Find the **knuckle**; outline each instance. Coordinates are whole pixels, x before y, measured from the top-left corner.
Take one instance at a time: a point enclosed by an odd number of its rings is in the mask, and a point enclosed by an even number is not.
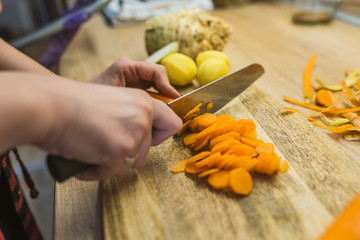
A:
[[[159,70],[163,73],[166,73],[166,67],[162,65],[158,64],[158,66]]]
[[[115,139],[111,145],[111,154],[115,159],[118,158],[126,157],[128,155],[135,149],[136,143],[135,139],[131,137],[125,137],[126,141],[124,141],[124,138],[120,138],[120,136],[116,141]]]
[[[113,65],[115,68],[123,66],[128,64],[131,63],[131,59],[125,57],[121,57],[117,59],[113,64]]]

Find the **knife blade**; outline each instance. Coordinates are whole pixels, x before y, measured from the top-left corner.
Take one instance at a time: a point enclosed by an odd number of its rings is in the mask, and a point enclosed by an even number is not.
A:
[[[168,103],[169,107],[181,118],[183,118],[189,110],[202,103],[200,110],[201,112],[205,112],[206,103],[212,103],[213,107],[206,112],[214,113],[223,107],[237,96],[259,78],[264,72],[264,68],[259,64],[251,64],[199,88],[176,99]],[[50,172],[54,179],[59,182],[62,182],[79,173],[94,166],[80,162],[79,161],[66,159],[60,156],[48,155],[47,158],[47,164]]]
[[[212,82],[197,89],[174,100],[168,103],[170,107],[179,117],[183,119],[187,112],[196,106],[200,103],[203,105],[200,108],[201,112],[204,112],[206,107],[207,103],[212,103],[213,107],[206,112],[212,113],[216,112],[223,107],[237,96],[259,78],[264,72],[264,70],[262,66],[258,64],[252,64],[229,74]]]

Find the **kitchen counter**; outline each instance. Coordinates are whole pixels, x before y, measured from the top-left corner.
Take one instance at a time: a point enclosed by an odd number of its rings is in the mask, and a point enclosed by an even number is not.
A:
[[[310,124],[299,115],[282,116],[276,110],[282,106],[291,106],[305,113],[310,113],[302,108],[295,107],[283,101],[282,97],[286,95],[299,100],[303,100],[302,87],[302,73],[311,55],[317,54],[317,61],[313,76],[318,76],[326,82],[336,83],[343,78],[346,71],[359,67],[360,57],[357,53],[360,28],[336,20],[326,25],[294,25],[291,21],[291,14],[289,6],[273,2],[265,3],[260,2],[238,7],[215,10],[212,14],[222,17],[233,25],[234,30],[224,51],[230,58],[232,71],[252,63],[260,63],[265,69],[265,74],[252,86],[221,111],[237,118],[252,118],[257,122],[259,138],[274,143],[279,153],[290,162],[290,170],[268,181],[260,176],[254,180],[254,189],[248,197],[238,198],[213,191],[183,174],[172,177],[169,169],[179,156],[172,152],[170,159],[163,159],[160,153],[165,149],[177,147],[172,138],[150,152],[146,168],[130,175],[136,175],[139,182],[145,181],[142,177],[148,177],[149,183],[133,185],[140,198],[148,193],[147,197],[153,200],[157,208],[154,212],[156,221],[155,225],[148,229],[147,239],[180,239],[188,236],[178,228],[184,223],[169,225],[175,221],[177,216],[170,213],[176,206],[170,204],[175,196],[183,197],[191,209],[198,207],[192,202],[197,197],[213,208],[211,214],[202,209],[201,213],[210,215],[208,220],[221,221],[221,212],[229,214],[229,220],[223,219],[224,238],[235,239],[242,236],[246,239],[313,239],[319,235],[360,189],[360,142],[347,142],[339,135],[329,133]],[[101,15],[95,15],[91,20],[82,26],[60,61],[60,75],[80,81],[84,81],[99,73],[118,58],[124,56],[140,61],[147,57],[144,41],[144,23],[125,24],[117,28],[108,28]],[[101,239],[104,233],[103,224],[102,199],[111,199],[111,188],[120,187],[125,194],[131,192],[122,182],[123,178],[107,180],[103,183],[91,182],[83,182],[73,179],[61,184],[56,184],[55,199],[54,239]],[[202,237],[213,239],[218,233],[201,225],[202,215],[194,212],[181,216],[196,221],[188,224],[195,224],[193,238]],[[124,225],[118,218],[120,230],[124,226],[123,239],[136,239],[137,225]],[[140,214],[147,220],[148,214],[146,209],[142,212],[131,211],[139,214],[124,217],[141,225],[142,221],[135,221]],[[166,180],[185,187],[170,191],[170,183],[165,184],[160,177],[170,177]],[[117,195],[113,199],[121,201],[118,205],[127,208],[126,201]],[[217,205],[211,205],[208,199],[214,199]],[[152,233],[162,228],[157,234]],[[288,235],[290,231],[295,235]]]

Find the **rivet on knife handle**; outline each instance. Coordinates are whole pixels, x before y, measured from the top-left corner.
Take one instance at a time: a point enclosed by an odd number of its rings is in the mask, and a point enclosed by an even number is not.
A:
[[[69,160],[59,156],[49,155],[47,157],[47,164],[50,172],[54,179],[59,182],[62,182],[73,176],[74,176],[79,173],[92,167],[94,166],[73,160]]]

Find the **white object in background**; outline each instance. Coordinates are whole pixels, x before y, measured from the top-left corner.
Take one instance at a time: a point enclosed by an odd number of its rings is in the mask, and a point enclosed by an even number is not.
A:
[[[144,2],[145,1],[129,0],[122,0],[122,6],[119,5],[119,0],[112,0],[108,6],[104,10],[105,14],[112,24],[122,21],[143,21],[147,19],[152,17],[185,9],[198,7],[210,12],[214,7],[212,0],[171,0],[173,1],[165,0],[152,0]]]

